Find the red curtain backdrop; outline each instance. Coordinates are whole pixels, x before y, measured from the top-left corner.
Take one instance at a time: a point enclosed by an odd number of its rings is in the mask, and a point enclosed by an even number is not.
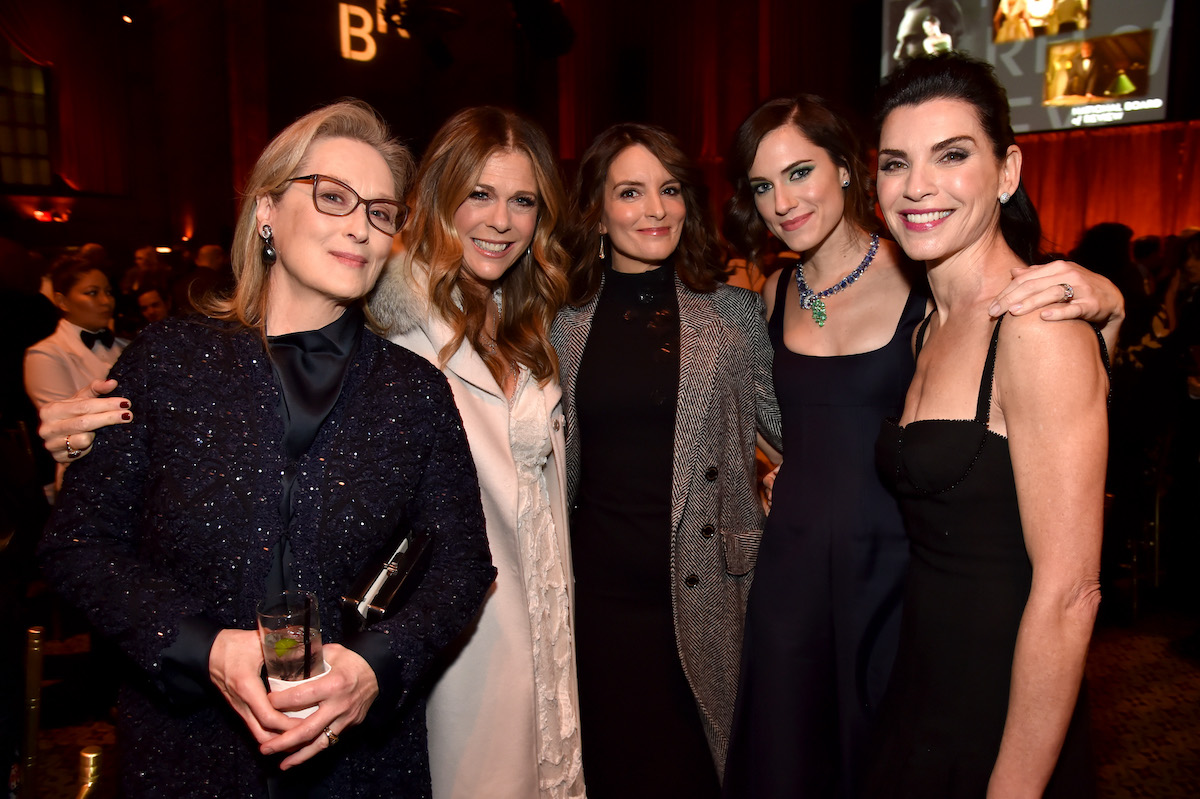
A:
[[[98,34],[117,25],[116,11],[102,19],[109,25],[81,24],[79,17],[88,15],[87,7],[53,0],[6,4],[0,12],[0,34],[7,38],[31,61],[51,68],[57,100],[58,136],[57,157],[53,158],[54,170],[76,190],[108,194],[122,194],[126,188],[124,95],[113,52],[120,46]]]
[[[869,93],[860,87],[875,82],[876,59],[846,53],[831,61],[828,47],[798,46],[794,38],[798,29],[840,39],[866,25],[861,1],[809,4],[771,0],[755,0],[734,6],[712,0],[664,0],[655,6],[661,12],[646,16],[646,0],[611,0],[605,3],[561,0],[579,35],[573,49],[559,64],[559,146],[569,174],[593,136],[613,121],[634,118],[659,124],[677,134],[705,171],[717,209],[727,194],[722,161],[737,126],[754,107],[767,98],[804,91],[826,96],[841,110],[849,112],[870,147]],[[1024,182],[1042,218],[1048,249],[1069,252],[1086,228],[1108,220],[1125,223],[1138,235],[1169,235],[1200,224],[1200,122],[1193,121],[1031,134],[1017,137],[1025,155]],[[866,36],[859,43],[862,52],[871,52],[876,40]],[[671,35],[654,34],[669,19]]]
[[[1200,227],[1200,121],[1183,122],[1024,135],[1017,138],[1024,157],[1023,182],[1039,212],[1050,249],[1065,252],[1073,247],[1085,229],[1102,222],[1120,222],[1132,228],[1135,236],[1175,234],[1188,227]]]

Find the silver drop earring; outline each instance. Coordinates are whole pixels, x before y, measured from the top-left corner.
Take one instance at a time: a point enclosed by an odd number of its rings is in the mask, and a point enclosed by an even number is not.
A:
[[[277,255],[272,230],[269,225],[263,225],[260,234],[262,241],[262,260],[266,266],[271,266],[277,261]]]

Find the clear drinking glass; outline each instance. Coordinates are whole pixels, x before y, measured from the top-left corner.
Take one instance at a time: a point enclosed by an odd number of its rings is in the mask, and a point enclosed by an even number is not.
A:
[[[312,593],[304,591],[285,591],[265,598],[259,605],[257,615],[258,627],[268,679],[292,682],[321,676],[327,670],[323,659],[317,599]]]

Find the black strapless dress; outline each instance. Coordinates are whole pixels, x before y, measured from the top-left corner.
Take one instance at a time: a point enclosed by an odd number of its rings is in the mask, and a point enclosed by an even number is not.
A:
[[[1001,319],[996,322],[982,377],[974,420],[920,420],[901,427],[893,420],[885,421],[876,449],[881,473],[895,485],[913,550],[904,599],[899,650],[879,721],[878,749],[869,774],[866,797],[984,798],[1004,729],[1017,631],[1031,587],[1032,569],[1025,547],[1007,438],[988,430],[994,364]],[[1096,794],[1091,762],[1085,692],[1081,691],[1059,760],[1045,796],[1078,799]]]

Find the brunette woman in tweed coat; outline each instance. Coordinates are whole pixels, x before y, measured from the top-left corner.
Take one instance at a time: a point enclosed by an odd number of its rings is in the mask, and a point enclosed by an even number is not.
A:
[[[575,267],[569,301],[552,329],[566,399],[568,492],[571,503],[584,766],[592,799],[610,796],[717,795],[736,688],[743,618],[764,516],[756,488],[756,428],[774,446],[780,446],[780,419],[770,375],[771,354],[761,297],[726,284],[701,179],[671,136],[658,128],[624,123],[601,134],[582,158],[576,190]]]

